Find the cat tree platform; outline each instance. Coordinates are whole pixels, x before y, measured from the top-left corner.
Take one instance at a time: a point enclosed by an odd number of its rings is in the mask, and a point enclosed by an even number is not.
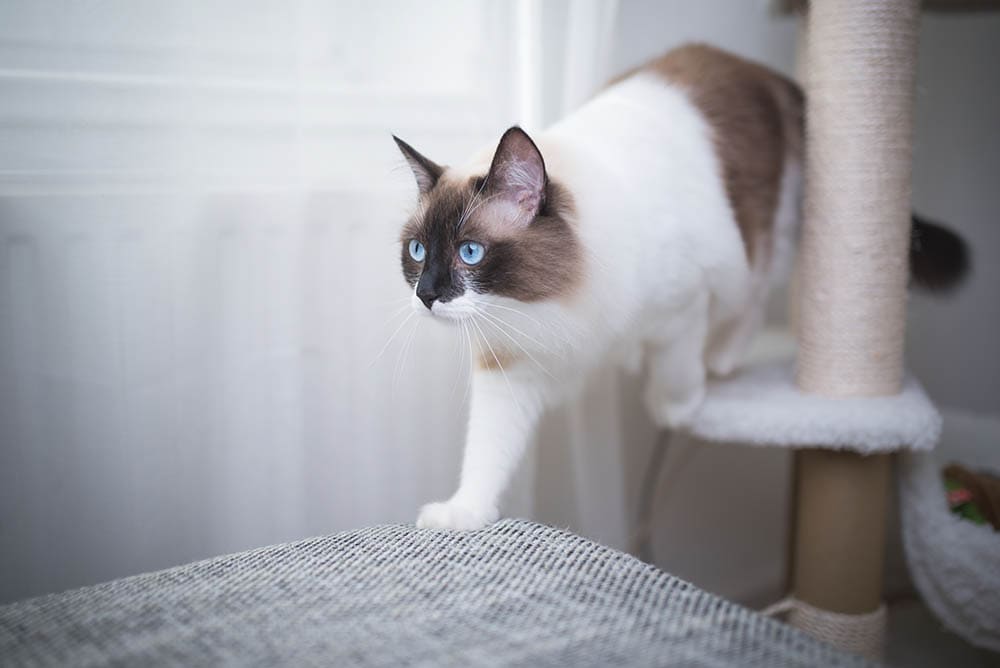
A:
[[[871,454],[909,450],[927,451],[935,447],[941,432],[941,417],[918,381],[911,376],[905,377],[901,393],[889,396],[829,398],[801,391],[796,385],[794,361],[787,360],[759,364],[745,369],[728,378],[714,380],[709,385],[705,401],[689,431],[701,440],[802,449],[811,447]]]

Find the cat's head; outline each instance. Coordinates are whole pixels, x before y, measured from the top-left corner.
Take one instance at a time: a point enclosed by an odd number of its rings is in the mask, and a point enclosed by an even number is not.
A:
[[[417,211],[404,226],[401,236],[401,260],[403,275],[414,290],[413,307],[446,319],[460,320],[474,316],[486,301],[507,298],[523,302],[538,302],[571,294],[581,275],[581,249],[572,224],[573,212],[569,193],[548,177],[542,154],[528,135],[521,129],[515,126],[504,132],[487,171],[461,173],[435,163],[398,138],[394,138],[412,170],[420,193]]]

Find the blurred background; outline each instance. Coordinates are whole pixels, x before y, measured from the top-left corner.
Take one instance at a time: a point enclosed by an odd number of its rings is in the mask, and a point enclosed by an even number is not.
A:
[[[160,2],[4,0],[0,13],[0,603],[266,544],[380,523],[412,522],[420,505],[452,493],[460,463],[466,409],[454,409],[466,381],[456,332],[422,318],[403,324],[409,292],[399,272],[396,234],[416,196],[411,176],[389,136],[394,132],[440,163],[459,162],[516,122],[538,130],[584,101],[610,76],[688,40],[707,41],[794,75],[797,21],[763,0],[529,0]],[[962,232],[975,252],[975,272],[962,291],[946,298],[912,295],[907,349],[910,366],[945,412],[944,458],[951,448],[1000,447],[1000,193],[1000,14],[925,14],[921,31],[914,182],[914,209]],[[655,502],[653,548],[656,564],[713,592],[750,604],[766,603],[784,591],[789,462],[787,452],[677,441]],[[656,435],[640,408],[637,380],[609,368],[597,374],[581,401],[547,416],[505,509],[627,549],[635,525],[639,487]],[[898,546],[890,553],[888,585],[906,586]]]

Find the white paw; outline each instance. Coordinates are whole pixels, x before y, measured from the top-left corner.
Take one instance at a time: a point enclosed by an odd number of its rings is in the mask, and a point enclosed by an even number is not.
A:
[[[500,515],[495,508],[484,506],[477,506],[465,504],[452,500],[445,502],[430,503],[422,507],[416,522],[417,528],[464,530],[474,530],[482,528],[496,521]]]
[[[643,367],[644,353],[642,346],[638,344],[633,344],[625,347],[621,353],[621,364],[626,373],[633,375],[639,375]]]
[[[712,375],[718,377],[725,377],[730,375],[737,367],[737,360],[735,356],[726,354],[721,354],[710,357],[708,361],[707,366]]]
[[[700,386],[686,398],[682,400],[667,399],[662,397],[659,393],[647,392],[646,399],[647,408],[654,422],[662,429],[677,429],[691,426],[701,408],[705,395],[705,386]]]
[[[711,374],[716,377],[725,377],[731,375],[739,366],[743,355],[730,348],[708,356],[707,366]]]

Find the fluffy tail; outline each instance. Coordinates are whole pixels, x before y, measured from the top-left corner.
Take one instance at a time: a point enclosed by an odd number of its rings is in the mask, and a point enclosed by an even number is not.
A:
[[[948,291],[960,285],[969,272],[971,263],[969,250],[966,243],[960,236],[944,227],[913,215],[912,220],[911,245],[909,255],[911,280],[916,287],[931,291]]]

